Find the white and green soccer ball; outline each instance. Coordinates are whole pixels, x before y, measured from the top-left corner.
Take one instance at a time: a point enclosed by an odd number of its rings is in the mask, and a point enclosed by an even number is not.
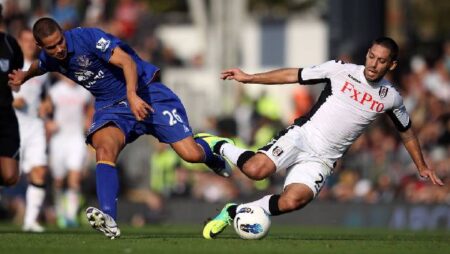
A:
[[[252,240],[261,239],[265,237],[269,231],[271,223],[270,217],[267,215],[263,209],[257,206],[251,205],[246,205],[244,206],[240,206],[238,210],[234,219],[233,225],[236,232],[242,239]]]

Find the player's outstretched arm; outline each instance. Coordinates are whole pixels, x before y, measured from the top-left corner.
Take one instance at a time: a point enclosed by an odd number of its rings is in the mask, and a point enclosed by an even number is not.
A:
[[[19,87],[28,80],[36,76],[38,76],[43,74],[46,73],[39,68],[39,63],[37,60],[32,63],[30,67],[27,71],[17,70],[13,70],[12,73],[8,74],[8,78],[9,78],[8,84],[11,88],[13,91],[17,91],[21,88]]]
[[[298,74],[299,68],[287,68],[279,69],[267,72],[254,74],[248,74],[237,68],[232,69],[224,70],[221,74],[221,78],[225,80],[235,80],[244,83],[254,83],[271,85],[274,84],[289,84],[298,82]]]
[[[419,172],[420,176],[431,181],[435,184],[443,186],[444,185],[441,179],[436,175],[435,170],[428,168],[424,160],[421,150],[419,142],[411,127],[405,131],[400,133],[401,138],[404,145],[410,155],[416,166]]]

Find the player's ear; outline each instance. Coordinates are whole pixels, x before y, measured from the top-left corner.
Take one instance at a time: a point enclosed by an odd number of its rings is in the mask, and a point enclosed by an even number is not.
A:
[[[395,59],[393,62],[392,60],[391,66],[390,64],[389,70],[392,71],[397,67],[398,63],[397,59],[396,61]]]

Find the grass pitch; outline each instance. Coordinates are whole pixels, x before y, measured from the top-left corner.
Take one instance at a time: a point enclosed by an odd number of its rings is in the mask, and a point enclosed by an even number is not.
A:
[[[51,227],[46,233],[38,234],[22,233],[18,227],[2,224],[0,228],[0,253],[11,254],[31,253],[36,254],[46,253],[77,254],[86,254],[90,253],[101,254],[122,253],[126,254],[137,253],[174,253],[179,254],[192,253],[231,254],[244,253],[248,254],[275,253],[306,253],[310,254],[319,253],[347,254],[356,253],[373,254],[386,253],[404,254],[423,253],[450,253],[450,231],[422,231],[418,232],[406,231],[394,231],[378,229],[309,228],[299,227],[286,227],[274,225],[265,239],[252,241],[239,239],[230,226],[216,240],[204,240],[201,236],[202,225],[167,225],[149,226],[142,228],[121,227],[122,237],[116,240],[109,240],[100,233],[88,227],[72,230],[61,230]]]

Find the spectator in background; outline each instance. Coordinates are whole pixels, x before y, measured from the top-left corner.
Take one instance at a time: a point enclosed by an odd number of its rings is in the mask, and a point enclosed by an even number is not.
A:
[[[292,96],[294,107],[294,113],[292,117],[291,118],[290,122],[293,122],[295,119],[305,115],[309,111],[313,104],[313,99],[311,94],[308,88],[301,86],[299,86],[293,91]]]
[[[75,5],[77,1],[69,0],[57,0],[54,8],[51,13],[51,14],[54,18],[61,26],[64,30],[70,29],[78,26],[80,22],[78,13]]]
[[[86,10],[85,21],[84,19],[85,26],[95,27],[96,26],[101,26],[102,23],[105,19],[105,14],[106,4],[107,0],[91,0]]]
[[[25,14],[19,7],[18,1],[14,0],[6,0],[4,8],[5,10],[3,14],[5,26],[6,26],[7,30],[13,37],[18,38],[18,33],[27,27],[26,20],[26,16]]]
[[[137,25],[137,21],[139,17],[142,10],[143,4],[135,0],[119,0],[116,6],[114,16],[115,26],[117,26],[118,32],[118,37],[125,39],[131,39],[135,33]]]

